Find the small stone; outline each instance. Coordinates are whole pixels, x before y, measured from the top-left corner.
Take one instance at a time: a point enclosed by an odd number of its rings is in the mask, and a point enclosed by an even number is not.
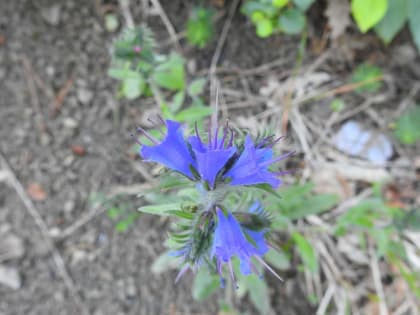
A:
[[[59,23],[60,19],[60,15],[61,9],[60,5],[56,4],[48,8],[43,9],[41,12],[41,14],[45,21],[49,24],[53,26],[57,26]]]
[[[75,159],[74,155],[69,155],[65,157],[63,161],[63,165],[67,167],[70,166],[71,166]]]
[[[197,63],[195,59],[190,59],[187,63],[187,69],[189,73],[194,74],[197,70]]]
[[[75,201],[73,200],[67,200],[64,204],[63,208],[64,212],[69,213],[73,212],[73,211],[75,208]]]
[[[72,265],[76,265],[83,261],[87,259],[87,254],[86,252],[82,250],[77,249],[72,252],[71,263]]]
[[[2,236],[0,240],[0,261],[3,261],[11,259],[18,259],[22,257],[25,253],[25,249],[23,240],[17,236],[13,234],[9,234],[9,235]]]
[[[59,228],[55,227],[54,227],[50,229],[49,230],[49,235],[54,238],[59,237],[61,233],[61,230]]]
[[[68,128],[70,129],[74,129],[78,127],[78,122],[74,119],[70,117],[67,117],[63,119],[63,125]]]
[[[47,75],[52,78],[53,78],[55,74],[55,70],[54,66],[51,65],[47,65],[49,66],[46,66],[45,70]]]
[[[4,285],[14,290],[18,290],[21,286],[22,285],[21,280],[19,273],[16,268],[10,267],[4,265],[0,265],[0,284]]]
[[[89,90],[84,88],[80,88],[77,92],[77,96],[79,101],[84,105],[85,105],[89,104],[93,97],[93,93]]]
[[[126,296],[130,298],[135,297],[137,294],[137,289],[136,287],[134,278],[128,278],[126,281],[126,286],[125,288]]]
[[[48,146],[51,142],[51,136],[49,134],[45,133],[41,133],[40,138],[40,142],[41,146]]]

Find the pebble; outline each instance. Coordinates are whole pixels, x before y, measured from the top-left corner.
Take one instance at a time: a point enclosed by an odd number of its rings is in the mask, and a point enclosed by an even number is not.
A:
[[[136,287],[134,278],[131,277],[127,279],[125,285],[125,292],[127,297],[130,298],[137,296],[137,289]]]
[[[84,88],[79,88],[77,92],[77,97],[80,102],[84,105],[88,105],[91,101],[93,97],[93,93],[89,90]]]
[[[63,208],[64,212],[69,213],[73,212],[74,209],[76,204],[74,200],[67,200],[64,204]]]
[[[74,129],[78,127],[78,122],[74,119],[70,117],[67,117],[63,119],[63,124],[66,128],[73,129]]]
[[[60,17],[61,9],[60,5],[56,4],[50,7],[46,8],[44,8],[41,12],[41,14],[45,21],[49,24],[53,26],[57,26],[58,25],[60,21]]]
[[[0,243],[0,261],[3,261],[11,259],[18,259],[22,257],[25,253],[25,249],[23,240],[17,236],[13,234],[7,234],[9,235],[1,236]]]
[[[14,290],[17,290],[21,288],[22,283],[20,275],[17,269],[13,267],[9,267],[4,265],[0,265],[0,284],[4,285]]]

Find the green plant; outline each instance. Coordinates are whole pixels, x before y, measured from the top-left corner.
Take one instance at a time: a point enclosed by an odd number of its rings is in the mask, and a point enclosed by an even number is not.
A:
[[[349,233],[359,235],[360,247],[366,251],[368,242],[372,243],[378,257],[382,258],[397,266],[401,275],[407,283],[415,295],[420,298],[420,290],[418,290],[420,282],[414,270],[409,267],[409,259],[407,255],[405,245],[406,241],[404,233],[408,230],[416,231],[420,231],[420,218],[417,210],[414,209],[410,211],[387,204],[383,197],[381,185],[377,184],[373,186],[374,194],[371,198],[364,199],[338,218],[335,233],[336,237],[341,237]]]
[[[390,43],[395,36],[403,27],[407,21],[414,41],[418,49],[420,50],[420,22],[418,18],[420,14],[420,0],[352,0],[351,5],[351,12],[360,30],[364,33],[373,28],[377,34],[386,44]]]
[[[416,142],[420,140],[420,106],[418,105],[409,110],[398,118],[395,129],[395,135],[401,143],[408,145],[412,145],[416,143]]]
[[[379,90],[382,85],[381,81],[383,76],[382,70],[378,67],[367,63],[363,63],[356,68],[351,78],[351,82],[359,86],[355,90],[360,93],[365,92],[375,92]]]
[[[290,269],[292,256],[296,253],[300,256],[303,263],[303,268],[316,273],[318,269],[317,255],[311,244],[311,240],[296,229],[295,221],[305,218],[310,215],[318,214],[327,211],[337,204],[338,200],[336,196],[328,194],[317,194],[313,193],[314,184],[310,183],[302,185],[293,185],[275,192],[263,184],[246,193],[239,191],[231,192],[227,198],[226,203],[227,208],[240,208],[256,199],[262,198],[272,220],[271,230],[273,235],[271,243],[276,246],[276,250],[270,250],[265,258],[270,265],[280,270]],[[173,215],[185,220],[186,225],[190,224],[191,214],[189,209],[198,196],[193,186],[184,187],[186,183],[180,176],[167,176],[161,178],[160,187],[151,192],[147,193],[142,197],[152,205],[139,208],[140,211],[154,214]],[[238,289],[233,292],[240,298],[248,295],[260,314],[268,314],[271,306],[268,285],[256,276],[244,276],[239,272],[239,262],[236,258],[233,262],[233,267],[237,274],[240,285]],[[220,289],[217,277],[205,270],[197,273],[193,282],[192,294],[195,299],[202,300],[207,298]],[[172,268],[176,259],[165,252],[160,256],[156,262],[158,272],[162,272],[166,269]],[[177,246],[178,242],[182,241],[183,234],[172,234],[172,238],[165,244],[169,249]],[[280,245],[275,241],[277,233],[282,234],[288,232],[288,240]],[[230,285],[226,284],[226,290],[230,290]],[[182,211],[173,211],[176,209],[185,209]],[[258,272],[263,273],[262,268]]]
[[[212,18],[214,14],[213,10],[201,7],[196,7],[192,9],[192,10],[187,22],[186,33],[186,37],[190,44],[198,47],[203,48],[210,42],[214,35],[214,27],[212,22]]]
[[[134,29],[127,29],[122,34],[114,43],[113,58],[112,64],[108,72],[109,76],[120,81],[119,95],[128,99],[132,100],[142,96],[153,96],[160,107],[164,118],[176,119],[180,121],[191,121],[205,117],[211,113],[211,109],[205,105],[200,96],[204,89],[207,80],[199,78],[188,82],[186,77],[185,68],[185,61],[183,57],[177,53],[172,53],[165,55],[156,53],[154,41],[152,32],[145,25]],[[168,93],[171,98],[169,102],[166,100]],[[185,106],[186,102],[190,106]]]
[[[241,12],[249,17],[256,27],[256,32],[258,36],[264,38],[268,37],[274,33],[282,32],[282,33],[294,35],[302,32],[306,24],[306,18],[304,14],[315,0],[252,0],[244,2],[241,8]]]
[[[90,197],[90,201],[94,204],[98,205],[99,204],[106,209],[106,214],[109,218],[115,222],[115,230],[118,232],[125,232],[133,225],[140,215],[137,211],[133,211],[131,207],[129,201],[125,200],[124,196],[116,196],[108,197],[104,194],[100,193],[96,193]]]

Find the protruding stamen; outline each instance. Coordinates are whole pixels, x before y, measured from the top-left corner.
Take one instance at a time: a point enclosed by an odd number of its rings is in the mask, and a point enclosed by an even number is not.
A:
[[[211,122],[208,127],[208,148],[211,149],[212,147],[212,129]]]
[[[261,257],[258,256],[255,256],[258,261],[268,270],[277,278],[281,281],[285,281],[268,265]]]
[[[268,144],[270,142],[272,142],[273,136],[271,135],[266,137],[265,137],[258,143],[256,147],[258,148],[262,148]]]
[[[289,170],[285,171],[273,172],[274,175],[279,176],[287,175],[293,173],[297,171],[295,170]]]
[[[141,146],[144,145],[137,139],[138,138],[134,136],[134,134],[129,135],[132,137],[135,142]]]
[[[148,116],[147,121],[149,121],[153,126],[153,128],[158,130],[162,136],[166,136],[165,135],[164,131],[160,128],[159,129],[160,125],[159,127],[159,121],[156,121],[152,119],[149,117]]]
[[[251,262],[250,264],[252,272],[257,275],[261,280],[263,277],[262,273],[259,272],[255,265]]]
[[[160,142],[152,136],[142,128],[141,127],[137,127],[137,132],[142,133],[142,134],[156,145]]]
[[[213,148],[217,149],[218,142],[219,126],[217,126],[216,129],[214,137],[214,144]]]
[[[198,129],[198,125],[197,122],[195,122],[194,127],[196,135],[197,138],[201,146],[203,143],[200,136]]]
[[[156,116],[160,122],[164,125],[166,125],[166,122],[160,114],[157,114]]]
[[[272,141],[270,145],[271,145],[271,147],[278,143],[279,141],[285,138],[285,136],[281,136],[277,138]]]
[[[223,136],[220,144],[219,149],[223,149],[223,148],[226,138],[228,130],[228,120],[226,120],[226,123],[223,129]]]
[[[233,144],[234,133],[233,129],[230,129],[231,134],[229,142],[228,147],[231,147]]]
[[[229,268],[230,276],[232,280],[233,286],[234,284],[235,289],[238,289],[239,287],[236,281],[234,273],[232,263],[230,259],[228,263]]]
[[[181,269],[175,279],[175,283],[177,283],[179,280],[186,272],[189,269],[189,265],[187,264],[185,264]]]
[[[259,165],[260,167],[264,167],[272,164],[287,158],[295,154],[295,152],[293,151],[287,153],[270,160],[264,162]]]

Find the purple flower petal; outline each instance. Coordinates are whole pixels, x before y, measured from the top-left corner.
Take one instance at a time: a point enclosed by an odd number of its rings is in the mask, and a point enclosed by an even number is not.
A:
[[[240,156],[233,166],[224,176],[232,179],[230,183],[232,185],[252,185],[265,183],[270,184],[273,188],[277,188],[281,182],[277,175],[268,169],[269,165],[276,162],[281,159],[285,158],[285,156],[281,156],[273,159],[273,150],[270,148],[257,148],[253,142],[250,136],[246,136],[244,149]]]
[[[153,146],[149,146],[143,145],[140,151],[141,156],[146,160],[160,163],[170,169],[181,173],[188,177],[193,178],[190,168],[191,166],[195,167],[195,162],[184,139],[182,131],[181,124],[177,122],[169,120],[166,120],[167,130],[167,134],[164,140],[160,143]]]
[[[228,213],[227,218],[221,209],[217,209],[217,216],[218,222],[214,233],[214,237],[211,252],[211,257],[216,257],[218,269],[221,275],[223,264],[231,264],[231,260],[233,256],[237,256],[240,261],[240,272],[246,275],[252,272],[253,268],[251,260],[251,257],[264,255],[269,250],[264,239],[264,232],[256,232],[247,230],[247,234],[251,241],[248,241],[243,232],[239,223],[231,213]]]
[[[192,136],[188,138],[195,156],[197,165],[197,170],[202,180],[208,181],[211,188],[214,188],[215,178],[216,180],[217,175],[227,162],[233,155],[236,151],[236,147],[231,147],[224,149],[221,145],[217,147],[217,141],[213,141],[215,145],[204,145],[198,136]]]

